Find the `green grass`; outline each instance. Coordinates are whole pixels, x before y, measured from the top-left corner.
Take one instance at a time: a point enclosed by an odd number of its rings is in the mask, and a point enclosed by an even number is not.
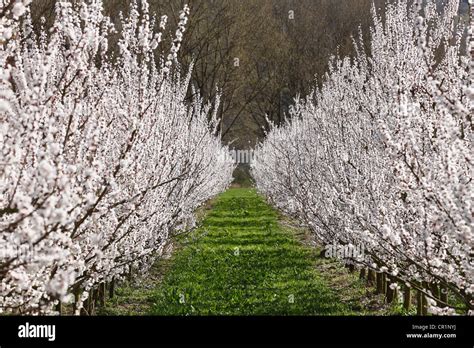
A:
[[[361,302],[366,301],[367,289],[355,274],[350,274],[337,262],[319,257],[315,248],[304,245],[298,235],[299,231],[280,223],[283,218],[252,189],[232,188],[218,197],[202,222],[202,226],[191,234],[178,239],[179,248],[169,260],[160,260],[154,267],[151,277],[146,278],[140,286],[124,286],[119,289],[115,298],[109,301],[102,314],[200,315],[337,315],[368,314]]]

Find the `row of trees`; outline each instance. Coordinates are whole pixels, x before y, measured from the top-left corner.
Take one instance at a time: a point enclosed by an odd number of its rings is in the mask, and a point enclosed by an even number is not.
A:
[[[105,15],[103,1],[74,2],[56,1],[54,20],[46,31],[44,19],[40,21],[41,30],[34,29],[28,0],[1,0],[0,5],[0,311],[19,313],[54,313],[60,303],[73,302],[75,313],[89,309],[82,303],[106,283],[130,273],[144,273],[160,254],[173,233],[193,227],[195,209],[212,196],[225,189],[232,179],[233,164],[220,140],[216,115],[218,103],[204,104],[198,93],[188,100],[188,86],[191,73],[180,77],[177,59],[189,14],[187,5],[179,12],[176,30],[165,56],[155,54],[162,43],[162,34],[168,17],[156,18],[150,14],[148,1],[131,1],[127,13],[119,17],[118,25]],[[119,47],[111,50],[108,45],[113,38]]]
[[[354,54],[351,36],[357,34],[358,24],[367,29],[371,17],[366,15],[373,3],[380,7],[386,0],[354,0],[348,1],[314,0],[194,0],[190,4],[190,22],[184,35],[185,44],[178,53],[179,60],[185,69],[193,62],[192,81],[205,100],[214,101],[217,85],[222,95],[219,111],[220,125],[224,140],[242,149],[254,144],[257,137],[263,138],[262,128],[269,128],[264,115],[280,124],[296,92],[309,93],[314,75],[322,76],[327,70],[329,56],[337,49],[344,55]],[[179,22],[179,9],[183,8],[186,0],[155,0],[150,3],[150,12],[169,14],[170,27],[174,28]],[[50,27],[54,21],[54,5],[58,0],[37,0],[32,3],[32,14],[35,30],[39,30],[41,16],[45,18],[45,27]],[[104,9],[116,26],[120,27],[119,11],[127,13],[129,0],[106,0],[104,4]],[[166,54],[170,48],[168,42],[157,48]],[[120,36],[114,35],[109,40],[111,49]],[[164,30],[163,37],[174,36],[173,30]]]
[[[366,253],[354,253],[352,261],[373,279],[376,271],[379,284],[387,283],[387,300],[392,301],[403,286],[406,309],[410,304],[410,289],[419,290],[418,306],[420,313],[453,314],[457,311],[474,313],[474,231],[473,208],[474,186],[473,130],[474,97],[473,60],[461,51],[465,44],[465,28],[458,15],[459,0],[448,0],[441,12],[434,2],[402,0],[387,4],[383,14],[372,9],[373,26],[370,31],[370,55],[366,50],[360,37],[354,44],[357,53],[354,59],[334,57],[324,83],[304,99],[298,99],[291,112],[292,120],[268,133],[266,140],[258,149],[252,171],[258,187],[276,206],[302,220],[323,244],[363,248]],[[473,56],[474,44],[467,42],[468,49]],[[448,301],[448,292],[457,299]],[[472,37],[472,21],[469,30]]]

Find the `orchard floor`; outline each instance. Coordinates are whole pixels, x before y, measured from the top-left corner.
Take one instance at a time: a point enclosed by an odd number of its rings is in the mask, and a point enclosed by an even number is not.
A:
[[[150,274],[138,281],[121,284],[118,288],[115,296],[107,301],[106,306],[98,314],[113,315],[357,315],[398,313],[398,308],[383,306],[383,299],[373,293],[373,289],[365,285],[355,273],[350,273],[339,262],[319,256],[320,250],[308,244],[310,240],[306,231],[293,226],[290,220],[281,215],[266,203],[264,199],[251,188],[231,188],[211,202],[204,213],[201,227],[190,234],[178,237],[174,243],[175,249],[170,258],[162,259],[155,264]]]

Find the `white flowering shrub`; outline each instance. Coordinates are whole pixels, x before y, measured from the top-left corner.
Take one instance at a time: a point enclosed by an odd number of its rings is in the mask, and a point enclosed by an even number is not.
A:
[[[49,31],[43,30],[36,36],[32,26],[27,1],[1,1],[0,6],[0,171],[0,312],[44,314],[54,313],[54,304],[76,298],[76,313],[95,285],[123,276],[132,269],[145,273],[174,232],[194,227],[194,210],[205,201],[226,188],[232,180],[233,164],[217,135],[216,105],[204,105],[197,96],[192,103],[185,103],[190,75],[181,78],[175,65],[189,11],[185,5],[170,53],[165,59],[154,54],[161,41],[161,33],[154,32],[155,18],[150,16],[147,1],[132,1],[128,17],[122,16],[119,33],[104,13],[102,1],[75,2],[57,1],[55,22]],[[117,53],[113,54],[107,43],[111,35],[120,35]],[[164,29],[167,17],[162,17],[158,27]]]
[[[468,54],[462,54],[465,27],[458,23],[458,0],[449,0],[441,13],[437,10],[435,2],[403,1],[387,4],[384,17],[373,8],[373,26],[370,33],[370,54],[363,48],[362,37],[355,41],[357,55],[353,58],[333,58],[330,70],[321,89],[316,89],[304,99],[297,99],[289,122],[280,128],[273,128],[258,150],[251,169],[258,188],[279,208],[301,219],[323,244],[363,245],[366,257],[353,260],[361,266],[385,273],[394,280],[425,293],[432,313],[453,314],[457,309],[471,312],[474,308],[474,234],[473,207],[474,187],[473,126],[472,119],[474,104],[472,62]],[[447,303],[434,290],[437,286],[456,295],[459,302]]]

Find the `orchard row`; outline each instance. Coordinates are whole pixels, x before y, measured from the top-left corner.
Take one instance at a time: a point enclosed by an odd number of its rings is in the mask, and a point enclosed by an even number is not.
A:
[[[474,218],[473,209],[474,187],[473,126],[474,102],[474,55],[472,39],[472,19],[466,36],[466,24],[458,16],[459,0],[449,0],[441,12],[434,1],[402,1],[386,4],[385,13],[373,8],[373,28],[354,41],[357,53],[355,57],[334,57],[322,88],[299,100],[291,111],[291,120],[281,127],[272,129],[256,153],[258,160],[253,162],[252,169],[258,188],[279,208],[303,221],[322,244],[365,248],[365,257],[351,260],[366,273],[376,272],[387,281],[388,297],[402,288],[406,298],[410,298],[410,289],[417,289],[426,308],[422,311],[439,314],[474,313]],[[363,35],[370,35],[370,47],[363,47]]]
[[[60,304],[73,302],[74,313],[86,312],[97,289],[131,272],[143,275],[161,253],[173,234],[193,227],[195,208],[230,185],[234,165],[218,137],[216,114],[218,105],[204,105],[198,96],[190,103],[186,101],[190,75],[179,76],[176,60],[189,14],[187,5],[181,12],[178,27],[168,55],[163,57],[155,53],[162,42],[162,33],[154,31],[155,23],[163,32],[167,17],[156,18],[149,14],[147,1],[132,1],[127,16],[122,16],[116,28],[105,14],[102,0],[79,2],[57,1],[54,26],[39,32],[32,27],[28,0],[1,0],[0,5],[0,235],[0,310],[4,312],[42,314],[55,313]],[[120,36],[118,48],[108,46],[108,40]]]

